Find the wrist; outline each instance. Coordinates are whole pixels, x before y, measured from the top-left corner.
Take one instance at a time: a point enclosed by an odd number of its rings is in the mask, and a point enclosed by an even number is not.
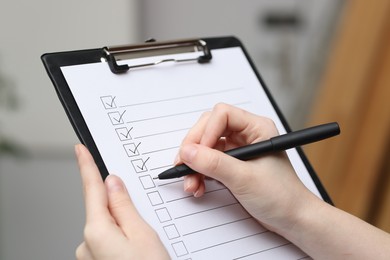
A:
[[[294,202],[290,202],[289,209],[280,223],[283,223],[273,230],[295,244],[299,245],[305,237],[305,231],[309,230],[318,222],[324,207],[328,206],[328,204],[319,198],[310,191],[306,189],[299,191],[299,196],[295,197]]]

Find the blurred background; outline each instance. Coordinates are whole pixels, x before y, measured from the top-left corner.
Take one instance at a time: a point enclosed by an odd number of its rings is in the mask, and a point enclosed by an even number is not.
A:
[[[47,0],[27,1],[0,0],[0,259],[73,259],[76,246],[82,241],[84,218],[82,191],[72,146],[78,141],[39,58],[44,53],[140,42],[152,37],[158,40],[166,40],[180,38],[235,35],[243,42],[288,122],[293,130],[319,123],[338,121],[342,129],[342,136],[306,148],[305,151],[335,205],[390,232],[390,101],[390,46],[390,1],[379,0],[374,3],[365,1],[316,0],[235,1],[231,0],[197,1],[169,0],[162,1],[142,0],[117,0],[111,3],[89,0],[51,1]]]

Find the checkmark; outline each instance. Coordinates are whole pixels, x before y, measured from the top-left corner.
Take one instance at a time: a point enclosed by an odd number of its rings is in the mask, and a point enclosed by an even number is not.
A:
[[[119,133],[125,138],[129,138],[130,134],[130,132],[133,128],[132,126],[128,131],[127,128],[125,133]]]
[[[115,104],[115,102],[114,102],[116,97],[114,97],[116,96],[112,97],[110,102],[108,104],[106,101],[106,105],[111,108],[113,108]]]
[[[125,115],[126,110],[121,113],[117,111],[108,113],[108,115],[113,125],[117,125],[122,124],[124,123],[123,119],[124,113]]]
[[[120,140],[123,141],[131,140],[132,138],[130,132],[131,132],[133,128],[132,126],[129,130],[127,127],[120,127],[115,129]]]
[[[105,109],[110,109],[115,108],[117,107],[115,102],[116,96],[101,96],[100,98]]]
[[[139,155],[138,147],[141,145],[141,142],[136,145],[137,144],[131,143],[125,144],[123,145],[126,152],[128,156],[129,157],[130,157],[134,156]]]
[[[124,112],[120,113],[119,114],[119,118],[113,117],[113,119],[119,123],[122,122],[123,116],[125,114],[126,110]]]
[[[132,164],[135,171],[135,172],[139,173],[146,172],[148,170],[146,166],[146,164],[150,157],[149,156],[146,160],[140,159],[135,159],[131,161]]]
[[[144,170],[144,167],[146,170],[146,162],[151,158],[149,157],[144,161],[143,162],[140,167],[138,164],[137,166],[140,170]]]
[[[135,146],[134,150],[133,150],[129,148],[129,151],[133,153],[136,153],[139,146],[140,146],[141,142],[139,143]]]

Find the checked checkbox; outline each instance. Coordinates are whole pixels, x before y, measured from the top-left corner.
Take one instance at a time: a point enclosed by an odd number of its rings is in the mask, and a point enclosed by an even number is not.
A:
[[[117,108],[117,106],[115,102],[115,98],[117,97],[113,96],[103,96],[99,98],[101,99],[101,100],[105,109],[110,109]]]
[[[124,122],[123,117],[126,111],[126,110],[121,113],[117,111],[108,113],[109,119],[110,117],[111,122],[113,125],[117,125],[124,124]]]
[[[148,171],[146,164],[149,159],[151,158],[149,156],[146,160],[142,159],[136,159],[131,161],[132,164],[134,169],[137,173],[140,173]]]
[[[123,146],[129,158],[130,157],[131,157],[139,155],[138,147],[140,146],[141,142],[137,144],[133,143],[125,144]],[[146,167],[144,166],[140,168]]]
[[[130,134],[131,130],[132,132],[133,127],[130,128],[130,129],[126,127],[120,127],[122,128],[117,128],[115,129],[118,136],[121,141],[125,141],[133,139],[132,138]]]

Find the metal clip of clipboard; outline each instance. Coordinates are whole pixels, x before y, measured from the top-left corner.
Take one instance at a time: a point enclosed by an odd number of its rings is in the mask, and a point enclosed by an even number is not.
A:
[[[190,39],[188,40],[169,41],[161,42],[157,42],[153,40],[148,41],[143,44],[108,47],[103,47],[103,53],[104,57],[107,61],[111,71],[116,74],[124,73],[131,69],[157,65],[166,62],[181,62],[196,61],[199,63],[204,63],[209,62],[212,58],[211,53],[205,41],[198,39]],[[194,58],[180,59],[169,58],[167,59],[161,59],[154,62],[135,65],[130,66],[126,64],[119,65],[117,61],[128,59],[133,59],[143,57],[148,57],[189,52],[200,52],[201,50],[204,54]]]

